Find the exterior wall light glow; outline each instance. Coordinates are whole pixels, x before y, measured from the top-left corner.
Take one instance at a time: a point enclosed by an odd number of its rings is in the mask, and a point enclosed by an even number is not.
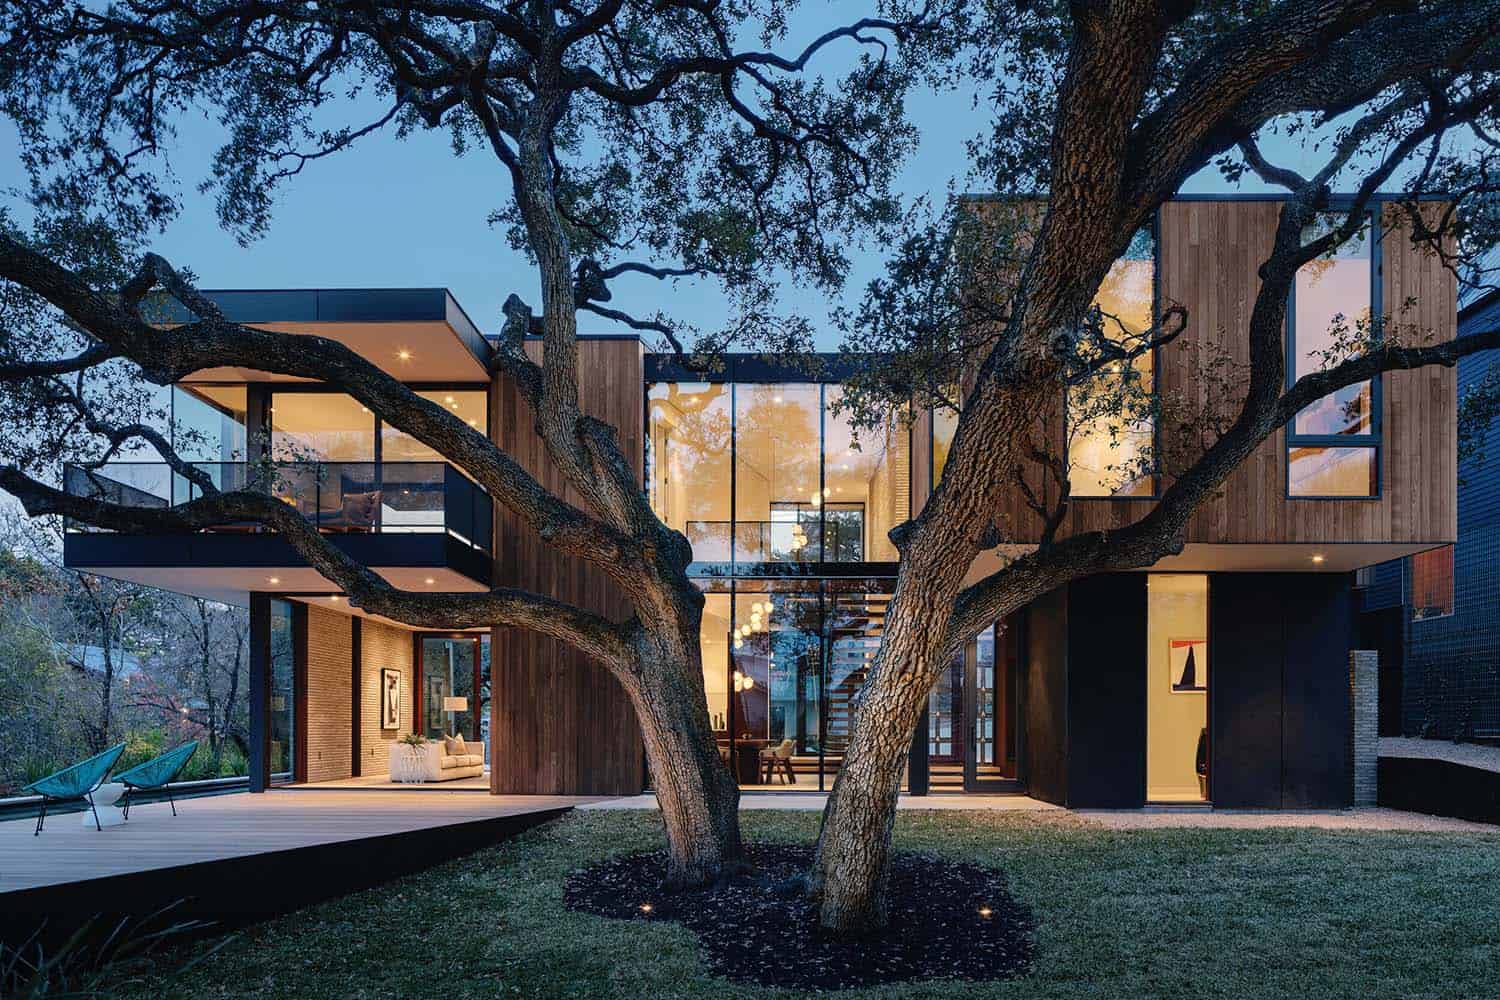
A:
[[[1325,560],[1325,556],[1321,554],[1315,554],[1311,556],[1311,561],[1316,564],[1322,564]]]

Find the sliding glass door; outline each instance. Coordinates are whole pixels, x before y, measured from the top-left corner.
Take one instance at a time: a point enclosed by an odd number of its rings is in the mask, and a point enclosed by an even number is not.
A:
[[[488,698],[488,684],[482,682],[488,636],[469,634],[432,635],[423,633],[417,639],[420,678],[420,713],[422,733],[431,739],[438,739],[445,735],[461,734],[468,740],[481,740],[484,734],[481,721]]]

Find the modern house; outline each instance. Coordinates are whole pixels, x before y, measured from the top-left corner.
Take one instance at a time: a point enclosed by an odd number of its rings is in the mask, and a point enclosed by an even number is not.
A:
[[[1478,446],[1458,466],[1457,543],[1362,570],[1355,581],[1360,597],[1362,645],[1381,651],[1380,734],[1500,742],[1500,421],[1479,431]],[[1500,321],[1500,291],[1491,291],[1463,305],[1458,314],[1458,330],[1463,335],[1494,328]],[[1456,365],[1459,398],[1480,384],[1500,360],[1500,352],[1488,351],[1466,356]]]
[[[1391,373],[1310,408],[1265,444],[1191,521],[1185,550],[1148,571],[1094,577],[1060,589],[976,636],[934,693],[913,743],[906,790],[1021,791],[1067,805],[1132,807],[1159,801],[1243,807],[1329,807],[1350,801],[1351,650],[1357,646],[1354,571],[1450,543],[1455,537],[1454,373],[1442,369]],[[857,433],[837,411],[839,360],[830,356],[818,374],[735,355],[711,375],[681,370],[630,336],[599,336],[581,342],[584,409],[615,426],[660,517],[690,538],[706,603],[701,640],[709,711],[732,759],[780,746],[799,787],[828,787],[848,742],[851,705],[878,642],[897,564],[887,532],[919,509],[942,470],[954,422],[930,412]],[[570,648],[521,630],[428,634],[360,613],[273,534],[232,525],[178,539],[71,530],[65,541],[68,566],[250,606],[255,786],[386,775],[399,736],[459,729],[487,741],[488,785],[493,792],[636,793],[648,782],[632,710],[609,676]],[[326,387],[252,371],[199,371],[172,391],[180,447],[228,486],[261,475],[343,549],[406,589],[456,590],[518,584],[618,615],[624,606],[596,572],[557,555],[443,459]],[[1200,347],[1177,341],[1144,360],[1156,392],[1219,403],[1205,341],[1230,365],[1246,363],[1248,314],[1279,211],[1273,198],[1183,198],[1167,204],[1104,285],[1102,306],[1139,330],[1169,301],[1188,307]],[[233,320],[340,339],[478,427],[550,485],[558,486],[516,386],[488,374],[489,344],[445,290],[211,292]],[[1440,264],[1385,227],[1399,216],[1379,206],[1367,236],[1299,277],[1287,333],[1294,374],[1315,368],[1336,318],[1395,312],[1443,340],[1455,335],[1454,285]],[[1138,420],[1122,435],[1075,420],[1067,436],[1072,502],[1062,533],[1125,524],[1150,509],[1165,477],[1151,472],[1112,482],[1118,455],[1166,433]],[[188,497],[188,484],[150,463],[67,473],[67,485],[164,505]],[[1038,540],[1041,524],[1018,486],[1000,513],[1009,541],[971,569],[974,578]]]

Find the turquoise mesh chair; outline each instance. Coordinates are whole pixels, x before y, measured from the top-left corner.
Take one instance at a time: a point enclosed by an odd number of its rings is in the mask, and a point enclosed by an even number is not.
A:
[[[132,791],[143,790],[163,789],[172,807],[172,814],[176,816],[175,804],[168,786],[179,774],[196,751],[199,744],[195,741],[191,741],[153,759],[115,775],[114,780],[125,785],[124,808],[125,817],[128,821]]]
[[[121,743],[101,753],[30,784],[23,789],[43,797],[34,837],[41,832],[49,804],[85,800],[93,811],[97,829],[103,831],[91,796],[100,786],[125,749],[125,744]]]

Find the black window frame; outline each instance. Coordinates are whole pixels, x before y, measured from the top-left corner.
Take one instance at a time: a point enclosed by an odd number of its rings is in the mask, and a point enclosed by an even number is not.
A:
[[[1296,414],[1284,425],[1283,460],[1283,496],[1290,501],[1378,501],[1382,499],[1384,486],[1383,373],[1378,373],[1371,378],[1371,408],[1370,431],[1365,434],[1306,434],[1296,432]],[[1374,490],[1368,495],[1293,494],[1290,463],[1292,451],[1301,448],[1372,449],[1374,464]],[[1361,209],[1368,215],[1370,308],[1375,343],[1379,343],[1383,331],[1378,317],[1383,317],[1383,265],[1380,203]],[[1296,313],[1296,282],[1294,278],[1288,296],[1284,322],[1284,386],[1289,389],[1297,382]],[[1347,214],[1354,207],[1348,199],[1335,199],[1321,214]]]

